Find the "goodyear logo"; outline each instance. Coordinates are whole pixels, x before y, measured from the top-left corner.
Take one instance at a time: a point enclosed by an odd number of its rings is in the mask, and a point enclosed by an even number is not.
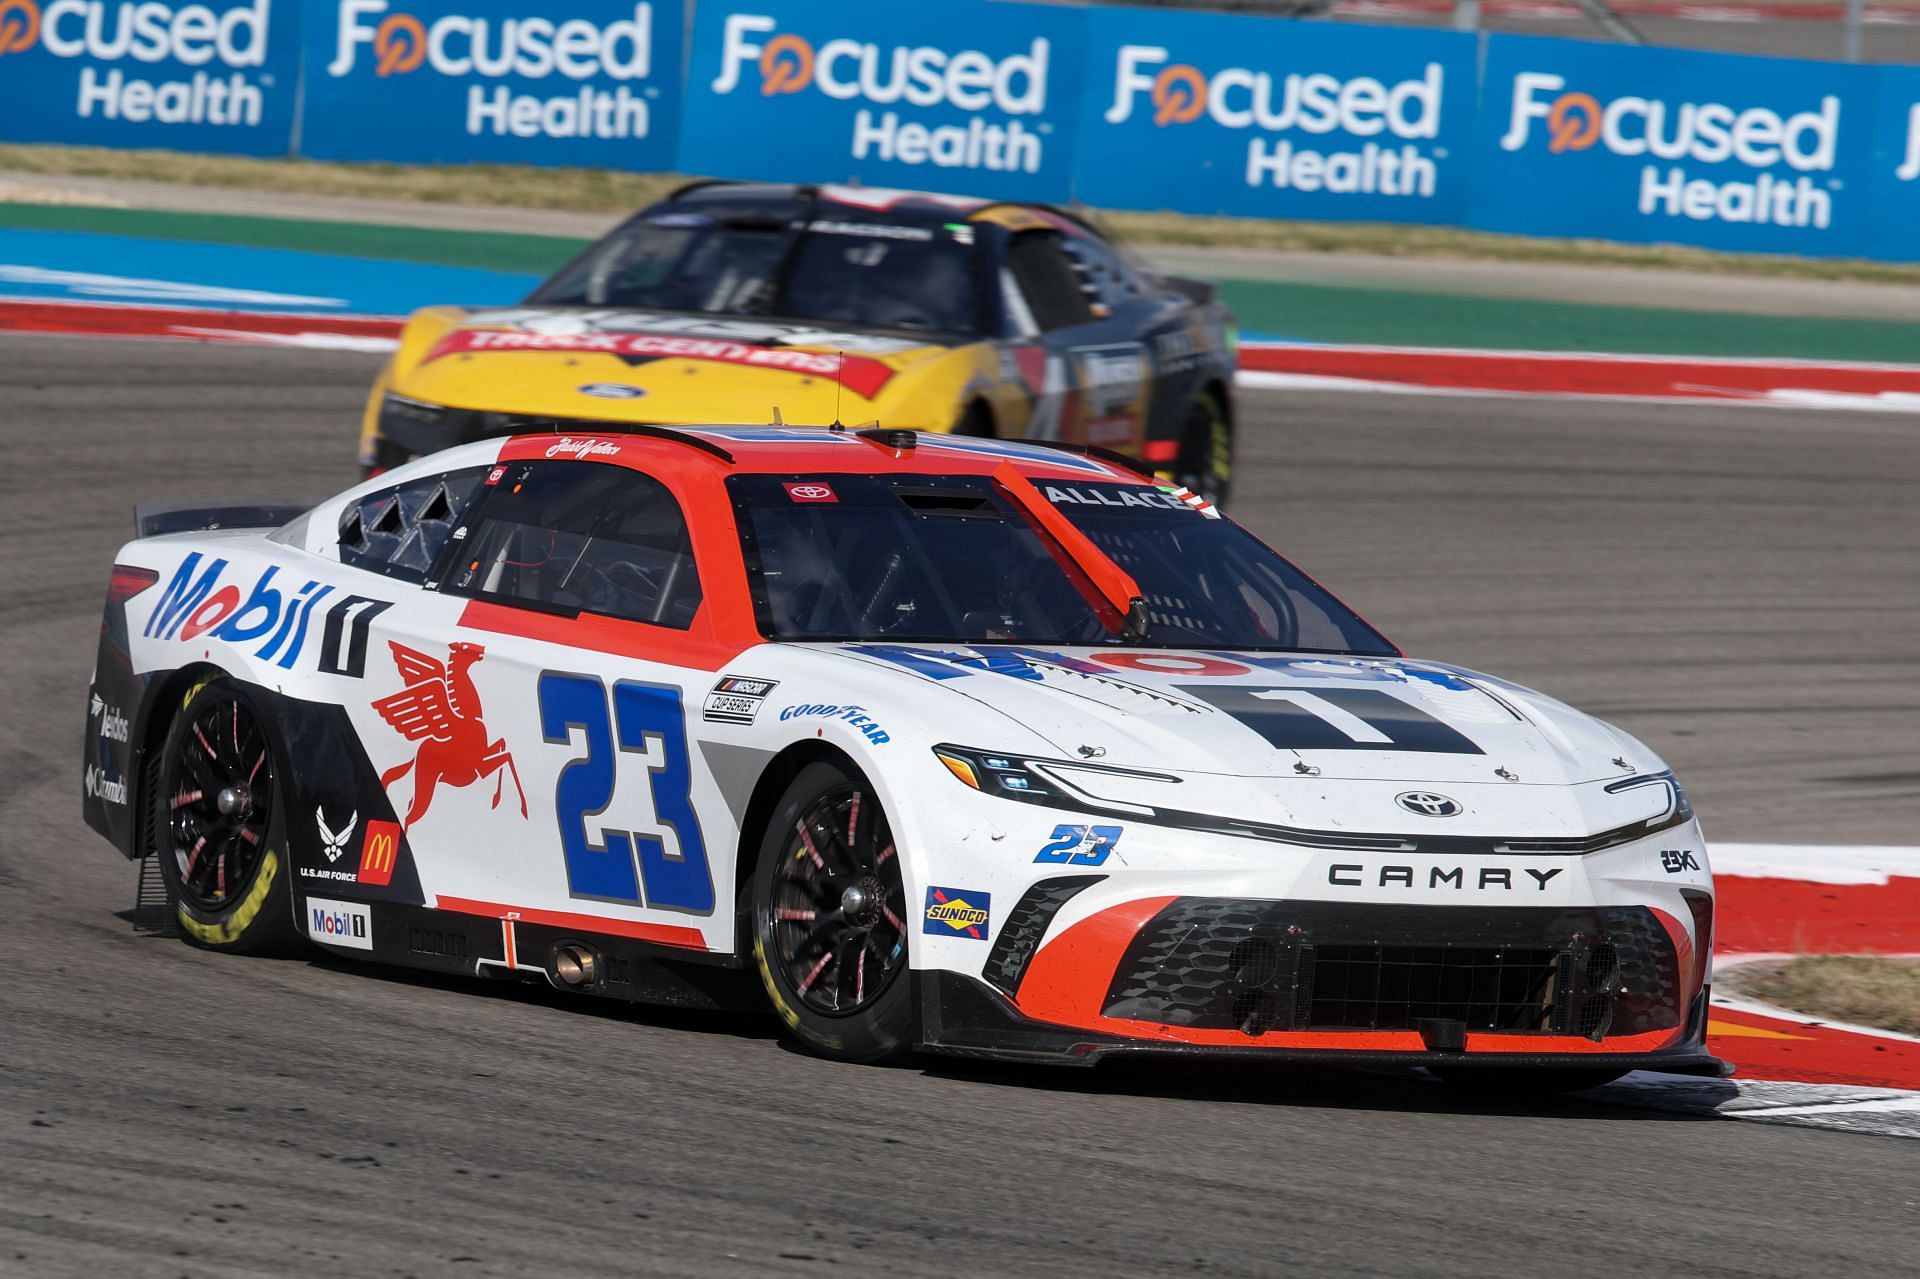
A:
[[[939,936],[962,936],[977,940],[985,940],[989,932],[990,894],[939,887],[928,887],[924,912],[924,932]]]

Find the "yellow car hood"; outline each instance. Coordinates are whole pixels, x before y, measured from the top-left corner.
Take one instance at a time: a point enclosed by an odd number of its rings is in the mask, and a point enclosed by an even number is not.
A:
[[[949,427],[955,391],[989,351],[984,343],[942,342],[939,338],[847,332],[801,323],[675,313],[532,307],[485,311],[440,307],[419,311],[408,321],[387,389],[406,397],[454,408],[543,416],[599,418],[662,424],[767,421],[776,409],[788,423],[856,422],[885,417],[887,424]],[[941,420],[915,423],[912,403],[925,394]]]

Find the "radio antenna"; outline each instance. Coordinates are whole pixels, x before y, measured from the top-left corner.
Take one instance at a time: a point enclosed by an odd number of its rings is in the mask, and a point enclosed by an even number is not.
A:
[[[841,397],[843,385],[842,378],[844,367],[844,350],[836,350],[837,359],[835,373],[835,409],[832,426],[836,429],[844,429],[844,424],[841,419]]]

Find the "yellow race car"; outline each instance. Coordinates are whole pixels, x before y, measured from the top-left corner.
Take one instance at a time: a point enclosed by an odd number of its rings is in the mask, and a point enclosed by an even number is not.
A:
[[[1215,502],[1225,501],[1231,480],[1233,318],[1209,285],[1161,275],[1124,254],[1082,219],[1052,207],[860,188],[703,182],[690,185],[626,221],[542,284],[519,306],[489,311],[436,306],[415,312],[372,389],[363,420],[360,458],[369,475],[443,447],[506,431],[527,418],[588,419],[659,425],[762,421],[791,425],[866,424],[1077,444],[1122,452]]]

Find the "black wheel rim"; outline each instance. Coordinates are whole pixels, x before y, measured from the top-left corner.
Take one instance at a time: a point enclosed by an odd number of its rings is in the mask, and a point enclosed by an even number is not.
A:
[[[1173,473],[1174,482],[1217,506],[1225,501],[1230,464],[1231,438],[1225,417],[1209,403],[1197,403],[1191,409],[1182,442],[1179,462]]]
[[[245,701],[230,693],[212,692],[195,699],[169,764],[165,797],[172,855],[182,897],[207,910],[223,910],[247,890],[265,855],[273,792],[273,768],[264,732]]]
[[[905,965],[907,925],[904,888],[890,828],[878,804],[860,788],[837,788],[813,802],[789,831],[775,873],[771,905],[771,938],[777,962],[788,987],[810,1010],[830,1016],[849,1016],[874,1005]]]

